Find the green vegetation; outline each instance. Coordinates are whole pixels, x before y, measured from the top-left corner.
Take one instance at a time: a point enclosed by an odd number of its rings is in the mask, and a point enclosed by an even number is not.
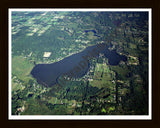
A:
[[[88,39],[93,39],[91,40],[97,39],[97,37],[93,35],[95,34],[92,32],[88,32],[88,36],[87,34]]]
[[[148,113],[148,34],[148,16],[146,12],[76,12],[13,12],[12,15],[12,90],[12,115],[147,115]],[[106,43],[108,46],[110,51],[114,50],[119,54],[127,57],[127,61],[122,61],[117,65],[110,65],[107,58],[103,54],[99,54],[99,57],[90,60],[90,66],[88,71],[82,78],[74,78],[67,81],[65,86],[61,87],[58,83],[51,87],[47,87],[38,83],[30,74],[35,64],[39,64],[43,63],[48,64],[59,61],[67,57],[80,52],[89,46],[97,44],[98,43]],[[95,36],[95,33],[91,31],[85,33],[85,30],[94,30],[98,36]]]
[[[114,73],[113,72],[109,70],[109,68],[105,63],[101,64],[97,63],[95,67],[95,73],[94,71],[93,81],[90,81],[90,85],[94,87],[96,87],[100,89],[104,87],[105,87],[109,88],[114,86],[113,82],[112,82],[114,75]]]
[[[28,81],[28,76],[30,79],[30,73],[34,66],[34,64],[29,62],[30,61],[27,61],[24,57],[18,56],[14,56],[12,59],[12,73],[15,74],[16,74],[16,76],[20,79],[24,81]]]

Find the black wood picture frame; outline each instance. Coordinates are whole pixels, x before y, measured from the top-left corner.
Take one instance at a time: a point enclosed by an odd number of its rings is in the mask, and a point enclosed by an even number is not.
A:
[[[38,0],[2,0],[0,6],[1,4],[0,13],[1,36],[0,47],[1,58],[0,65],[1,80],[0,87],[0,121],[4,128],[16,128],[25,127],[23,128],[38,127],[40,128],[43,127],[49,128],[54,127],[93,127],[91,128],[98,127],[111,127],[115,128],[120,127],[132,127],[156,128],[160,125],[159,120],[160,122],[160,86],[159,88],[160,83],[158,79],[160,70],[158,63],[159,63],[159,43],[160,35],[159,37],[160,24],[159,26],[160,20],[160,2],[157,0],[130,0],[132,1],[124,0],[44,0],[46,1]],[[8,60],[8,8],[151,8],[152,10],[152,120],[96,120],[9,120],[8,117]]]

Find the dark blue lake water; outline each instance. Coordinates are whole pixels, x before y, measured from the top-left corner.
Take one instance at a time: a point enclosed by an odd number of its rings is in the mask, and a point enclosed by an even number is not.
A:
[[[62,60],[61,61],[50,64],[38,64],[32,69],[31,73],[34,78],[36,78],[38,83],[41,84],[48,86],[52,86],[57,83],[59,77],[65,74],[70,77],[74,77],[75,78],[84,76],[87,71],[88,71],[89,67],[89,62],[88,60],[93,58],[94,57],[98,57],[99,55],[99,53],[104,53],[105,57],[107,57],[110,65],[118,65],[121,60],[125,61],[128,59],[124,56],[122,56],[117,53],[115,52],[117,51],[112,51],[108,50],[108,48],[106,44],[99,44],[92,46],[88,47],[84,50],[83,51],[65,58]]]

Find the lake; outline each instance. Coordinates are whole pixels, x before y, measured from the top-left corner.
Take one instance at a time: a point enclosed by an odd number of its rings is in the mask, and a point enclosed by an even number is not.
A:
[[[108,59],[109,64],[112,65],[118,65],[121,60],[126,61],[128,57],[120,55],[115,51],[112,51],[108,50],[108,46],[106,44],[102,43],[103,44],[99,44],[92,46],[87,47],[86,49],[81,52],[77,53],[65,58],[62,60],[61,61],[50,64],[38,64],[32,69],[31,74],[36,79],[38,83],[50,87],[54,85],[58,82],[58,78],[63,75],[66,75],[73,78],[73,77],[76,78],[84,76],[88,70],[90,65],[88,60],[99,56],[99,53],[103,53]]]

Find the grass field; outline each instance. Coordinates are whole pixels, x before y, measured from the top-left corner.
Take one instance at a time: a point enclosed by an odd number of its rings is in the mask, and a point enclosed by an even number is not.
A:
[[[12,57],[12,74],[16,75],[18,78],[19,79],[25,81],[23,82],[28,82],[28,80],[32,78],[30,74],[30,73],[34,66],[34,64],[30,63],[24,58],[21,56],[16,56]]]
[[[112,73],[109,68],[106,64],[101,64],[97,63],[95,69],[93,80],[94,81],[90,81],[90,85],[94,87],[96,87],[100,89],[103,87],[105,87],[110,88],[108,87],[112,86],[113,83],[111,82],[112,80],[112,75],[113,77]]]
[[[95,34],[92,32],[88,32],[88,39],[94,39],[92,40],[97,39],[97,37],[93,35]]]

